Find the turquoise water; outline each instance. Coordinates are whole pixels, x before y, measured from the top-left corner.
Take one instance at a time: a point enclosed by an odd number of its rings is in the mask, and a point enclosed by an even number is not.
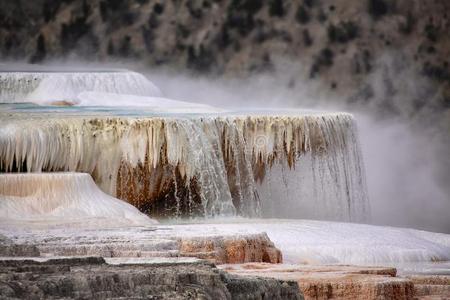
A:
[[[178,112],[162,112],[156,111],[150,107],[143,107],[131,106],[127,107],[115,106],[63,106],[41,105],[33,103],[0,103],[0,112],[31,113],[45,113],[71,115],[89,115],[134,116],[221,116],[240,116],[244,115],[253,116],[261,115],[268,116],[297,116],[310,115],[325,114],[329,113],[325,111],[302,109],[275,109],[271,108],[267,109],[244,109],[240,110],[234,109],[216,113],[210,112],[199,113],[195,112],[186,112],[182,113]]]

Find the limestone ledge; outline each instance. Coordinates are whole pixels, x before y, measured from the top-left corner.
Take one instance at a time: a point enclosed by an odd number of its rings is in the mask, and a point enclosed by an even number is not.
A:
[[[37,240],[26,243],[17,243],[10,239],[0,235],[0,256],[51,257],[84,256],[117,257],[195,257],[207,260],[216,264],[256,262],[281,263],[282,259],[281,251],[273,245],[266,233],[254,234],[213,236],[205,237],[166,235],[158,236],[151,230],[139,240],[131,240],[126,236],[110,236],[104,239],[97,237],[93,239],[81,237],[70,240],[66,238],[56,236],[50,239]]]

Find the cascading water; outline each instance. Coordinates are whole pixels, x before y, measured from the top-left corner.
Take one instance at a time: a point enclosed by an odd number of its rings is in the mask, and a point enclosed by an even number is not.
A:
[[[352,116],[347,114],[337,114],[332,117],[323,118],[314,125],[316,133],[308,132],[314,136],[313,141],[319,139],[323,148],[313,148],[297,156],[295,162],[281,161],[267,169],[264,183],[256,186],[263,203],[263,213],[264,217],[291,218],[307,218],[333,220],[367,221],[367,218],[370,214],[365,185],[365,172],[361,158],[356,126]],[[309,116],[309,123],[314,120]],[[272,200],[280,199],[281,203]]]

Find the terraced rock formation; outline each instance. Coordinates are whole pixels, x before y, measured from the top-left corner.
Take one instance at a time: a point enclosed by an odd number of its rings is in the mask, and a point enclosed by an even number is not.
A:
[[[231,275],[219,270],[215,266],[202,261],[194,262],[172,262],[121,264],[112,265],[105,263],[105,259],[98,257],[75,258],[53,259],[42,261],[30,260],[0,260],[0,297],[7,299],[14,298],[25,299],[84,299],[89,298],[104,299],[117,298],[121,297],[131,299],[244,299],[303,299],[296,283],[262,278],[248,278]]]

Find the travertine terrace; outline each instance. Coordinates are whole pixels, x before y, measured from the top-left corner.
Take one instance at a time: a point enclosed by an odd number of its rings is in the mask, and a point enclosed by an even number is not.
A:
[[[302,188],[322,206],[324,212],[335,215],[336,219],[357,221],[366,219],[369,210],[362,165],[355,124],[351,115],[343,113],[314,113],[295,115],[225,115],[221,114],[163,116],[117,116],[93,115],[77,116],[64,111],[49,113],[7,111],[1,112],[0,131],[0,168],[5,172],[51,172],[64,171],[89,173],[102,190],[111,195],[126,200],[151,215],[230,215],[257,216],[261,214],[258,188],[273,165],[284,165],[294,174],[305,174],[313,179],[313,185]]]

